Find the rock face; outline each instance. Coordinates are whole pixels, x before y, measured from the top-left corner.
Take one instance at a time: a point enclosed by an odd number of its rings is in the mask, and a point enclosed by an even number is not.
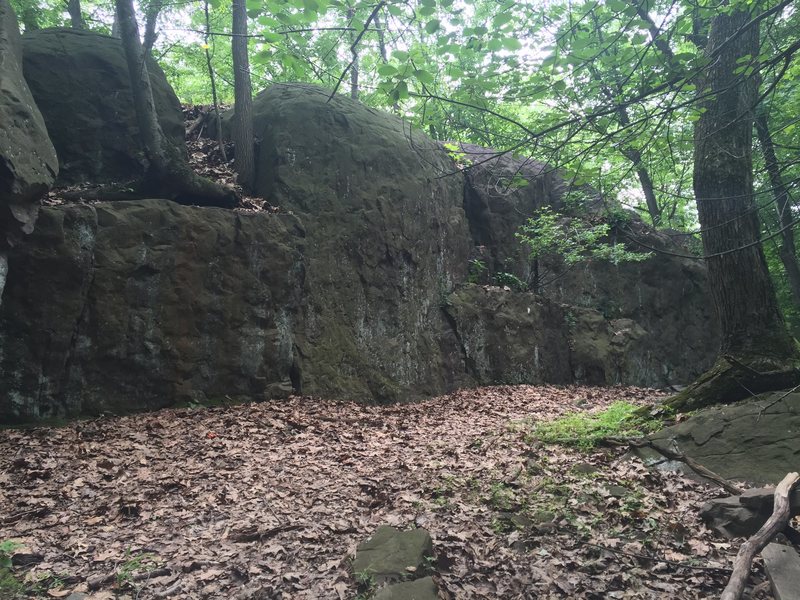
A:
[[[705,295],[706,270],[699,260],[655,253],[647,261],[616,264],[594,261],[568,267],[555,257],[549,257],[538,264],[542,295],[561,304],[571,305],[567,316],[578,364],[583,365],[575,375],[577,380],[586,383],[615,383],[630,382],[658,386],[667,381],[684,383],[698,368],[697,357],[708,357],[701,360],[703,368],[710,366],[708,359],[716,355],[718,334],[712,303],[695,301]],[[473,238],[480,251],[472,255],[487,264],[485,279],[507,272],[527,284],[534,284],[534,263],[529,258],[529,250],[514,236],[522,224],[539,209],[548,206],[568,214],[581,212],[598,213],[603,210],[602,200],[592,190],[584,188],[571,191],[559,174],[545,164],[504,155],[493,159],[491,152],[473,145],[459,144],[456,153],[462,153],[460,160],[476,165],[467,171],[464,206]],[[679,254],[688,254],[687,250],[674,242],[668,233],[656,232],[644,225],[635,214],[620,214],[630,235],[620,235],[621,228],[614,228],[615,242],[625,243],[632,251],[646,251],[648,247]],[[514,185],[515,178],[525,181],[526,185]]]
[[[87,181],[95,183],[124,182],[142,174],[144,166],[126,62],[120,39],[80,30],[57,28],[27,32],[23,37],[23,60],[25,77],[44,118],[59,160],[60,167],[59,182],[69,184]],[[151,60],[148,65],[159,120],[167,138],[180,148],[184,147],[184,126],[180,103],[156,62]]]
[[[276,85],[256,98],[254,123],[258,140],[258,193],[283,208],[282,214],[252,214],[177,206],[167,201],[151,200],[44,209],[33,237],[10,253],[6,293],[0,311],[0,422],[150,408],[185,401],[275,397],[293,393],[381,401],[421,398],[476,384],[588,382],[656,385],[687,381],[714,355],[702,270],[692,270],[674,256],[617,268],[592,265],[556,299],[495,287],[469,284],[469,258],[482,249],[502,262],[512,249],[515,206],[477,214],[452,160],[439,145],[395,118],[338,95],[328,103],[328,92],[309,85]],[[523,188],[531,206],[560,201],[564,183],[550,175]],[[692,331],[706,332],[703,344],[693,345]],[[492,228],[494,238],[479,237],[480,226]],[[601,300],[616,308],[612,312],[596,305]],[[681,300],[682,316],[669,304]]]
[[[17,20],[7,0],[0,0],[0,252],[32,230],[36,219],[39,198],[49,189],[58,171],[58,163],[43,120],[22,73],[22,49]]]
[[[742,480],[756,484],[776,484],[789,472],[795,470],[800,458],[800,445],[797,440],[800,429],[800,392],[767,394],[735,404],[710,408],[698,412],[691,419],[662,430],[651,437],[655,445],[684,453],[725,478]]]
[[[463,381],[457,377],[464,372],[456,340],[441,312],[441,305],[466,274],[470,239],[462,206],[464,193],[457,177],[438,178],[452,169],[452,163],[439,146],[421,133],[409,130],[400,119],[337,96],[328,102],[329,92],[312,85],[274,85],[254,99],[255,138],[261,139],[255,192],[294,213],[302,223],[302,250],[305,266],[303,328],[296,341],[301,367],[299,383],[303,393],[326,395],[335,394],[364,399],[395,400],[408,396],[409,389],[421,396],[439,394]]]
[[[202,401],[229,398],[281,397],[291,391],[293,313],[298,304],[304,268],[286,226],[294,227],[293,218],[265,214],[247,215],[222,210],[181,207],[160,199],[136,202],[42,210],[41,221],[26,247],[28,251],[12,256],[5,299],[0,310],[0,416],[21,419],[155,408],[179,401]],[[48,299],[37,304],[28,300],[35,297]]]
[[[567,384],[574,381],[571,359],[569,332],[566,319],[567,315],[563,308],[531,293],[514,293],[495,287],[466,285],[450,296],[444,309],[451,320],[463,350],[466,370],[482,382],[501,382],[510,384],[533,383],[546,383]]]

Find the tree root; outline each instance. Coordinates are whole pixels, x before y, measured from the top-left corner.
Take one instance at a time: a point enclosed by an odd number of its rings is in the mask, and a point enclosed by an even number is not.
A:
[[[67,200],[112,201],[136,200],[147,198],[162,198],[173,201],[181,205],[226,208],[236,208],[240,202],[240,198],[234,189],[217,183],[196,174],[186,165],[176,165],[175,170],[162,175],[151,171],[138,180],[121,184],[112,184],[88,189],[62,192],[61,197]]]

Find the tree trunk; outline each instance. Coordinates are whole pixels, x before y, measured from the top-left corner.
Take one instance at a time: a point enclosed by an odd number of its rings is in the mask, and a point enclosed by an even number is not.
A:
[[[209,46],[211,41],[211,30],[209,6],[209,0],[205,0],[204,5],[205,29],[204,46],[207,68],[211,87],[215,126],[217,137],[218,148],[224,163],[228,161],[224,143],[222,127],[216,84],[216,79],[212,63],[212,58]]]
[[[149,163],[148,170],[138,186],[138,193],[168,198],[180,203],[207,206],[234,207],[239,201],[233,191],[200,177],[191,170],[180,149],[169,143],[158,121],[144,51],[141,43],[132,0],[116,0],[116,8],[122,42],[131,81],[132,92],[140,137],[145,155]]]
[[[81,9],[80,0],[68,0],[67,7],[70,17],[72,28],[81,30],[86,29],[86,25],[82,15]]]
[[[797,380],[800,357],[795,343],[788,333],[779,310],[774,290],[760,242],[760,228],[753,195],[752,154],[753,108],[758,96],[758,74],[736,74],[737,67],[759,53],[759,33],[757,24],[744,27],[751,17],[745,12],[737,11],[729,14],[721,13],[713,18],[705,53],[715,55],[698,90],[701,95],[712,92],[698,107],[705,110],[695,125],[694,187],[712,295],[722,334],[720,356],[714,368],[668,403],[674,408],[684,410],[721,402],[731,402],[759,392],[777,388]]]
[[[232,53],[234,74],[235,111],[234,116],[233,137],[235,146],[234,167],[238,175],[238,183],[248,192],[252,191],[255,183],[255,148],[252,119],[252,89],[248,54],[247,21],[246,5],[245,0],[233,0],[232,43]]]
[[[359,56],[357,48],[353,43],[354,41],[354,34],[351,32],[350,36],[352,60],[350,70],[351,87],[350,96],[352,100],[358,100],[359,94]],[[355,15],[355,8],[351,6],[347,8],[347,17],[349,26],[353,26]]]
[[[144,39],[143,44],[143,48],[145,56],[149,56],[157,38],[157,33],[156,28],[157,20],[163,4],[162,0],[152,0],[148,4],[145,12],[146,16]]]
[[[789,192],[783,181],[780,168],[777,159],[771,134],[769,128],[766,113],[760,112],[756,118],[756,129],[773,193],[775,207],[779,218],[779,225],[783,229],[781,237],[780,257],[784,267],[792,295],[796,305],[800,307],[800,266],[798,262],[792,225],[793,221]]]

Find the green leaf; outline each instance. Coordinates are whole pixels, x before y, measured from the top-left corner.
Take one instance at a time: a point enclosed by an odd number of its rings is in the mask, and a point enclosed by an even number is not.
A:
[[[408,60],[409,56],[408,52],[399,50],[394,50],[392,53],[392,57],[396,60],[400,62],[404,62]]]
[[[277,43],[282,40],[282,36],[279,34],[271,32],[265,32],[261,35],[264,41],[270,43]]]
[[[419,16],[425,17],[433,15],[435,12],[435,6],[422,6],[416,11]]]
[[[493,52],[500,50],[503,46],[502,40],[495,38],[488,40],[487,47],[488,49]]]
[[[517,38],[507,37],[502,40],[502,46],[506,49],[514,51],[514,50],[518,50],[522,48],[522,44]]]
[[[425,31],[430,34],[434,33],[440,29],[440,19],[431,19],[425,26]]]
[[[418,81],[424,84],[433,84],[434,80],[434,76],[429,72],[425,70],[415,70],[414,75]]]
[[[381,76],[388,77],[394,76],[399,71],[393,66],[388,64],[385,64],[378,66],[377,71]]]
[[[492,21],[492,25],[496,28],[499,28],[508,23],[514,18],[512,13],[502,13],[495,16]]]
[[[401,80],[397,85],[392,92],[392,96],[395,101],[405,99],[409,97],[407,83]]]

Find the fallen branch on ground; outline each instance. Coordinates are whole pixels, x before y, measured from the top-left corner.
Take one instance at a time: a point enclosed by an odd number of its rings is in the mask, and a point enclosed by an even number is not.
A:
[[[775,489],[773,514],[760,530],[743,544],[733,564],[733,572],[729,581],[721,596],[721,600],[739,600],[741,596],[750,573],[751,565],[755,555],[767,545],[777,533],[781,532],[789,524],[790,511],[789,495],[800,476],[796,471],[787,474]]]

